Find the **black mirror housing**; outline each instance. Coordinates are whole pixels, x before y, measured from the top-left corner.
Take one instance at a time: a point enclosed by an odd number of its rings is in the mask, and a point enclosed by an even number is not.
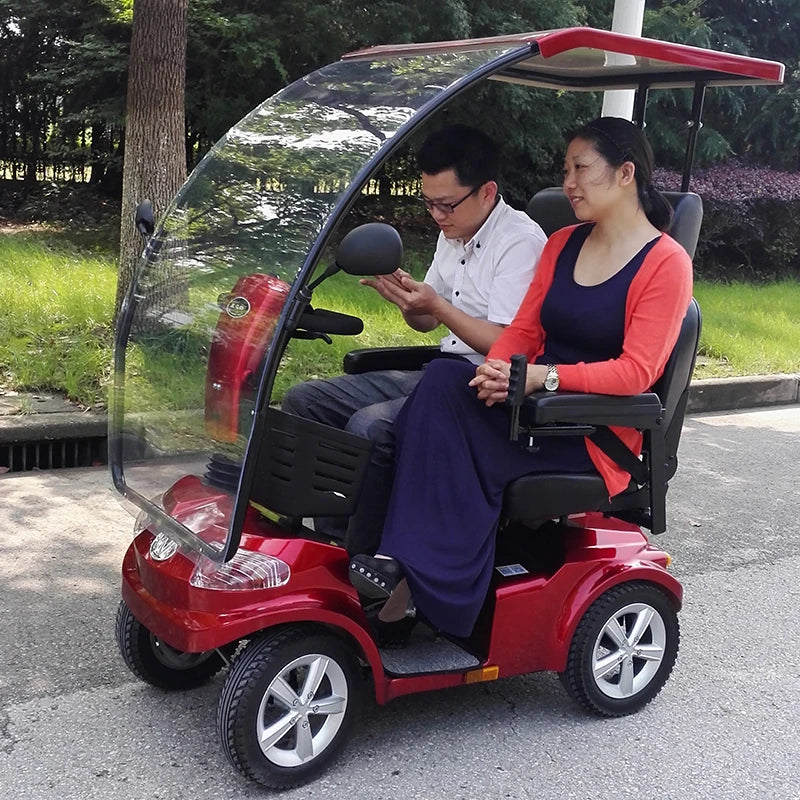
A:
[[[142,200],[135,209],[135,225],[140,234],[146,237],[152,235],[155,227],[153,207],[151,200]]]
[[[401,265],[403,256],[403,244],[398,231],[387,223],[373,222],[361,225],[353,229],[343,238],[336,252],[336,265],[347,274],[361,276],[391,274]]]

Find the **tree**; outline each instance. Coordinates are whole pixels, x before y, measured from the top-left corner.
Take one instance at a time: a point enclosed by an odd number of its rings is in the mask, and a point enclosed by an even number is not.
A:
[[[705,0],[701,8],[716,38],[712,47],[779,61],[786,65],[785,85],[779,89],[755,88],[740,96],[741,105],[732,110],[726,109],[722,122],[727,125],[726,134],[736,155],[781,169],[797,170],[800,165],[800,60],[798,56],[797,33],[800,28],[800,0]],[[753,114],[752,108],[759,108],[761,113]]]
[[[151,199],[157,219],[164,211],[186,176],[184,106],[187,29],[187,0],[135,0],[133,18],[128,77],[125,152],[121,209],[120,256],[115,318],[119,311],[141,251],[141,241],[134,225],[134,208],[144,198]]]
[[[79,6],[68,0],[0,0],[0,160],[5,161],[13,177],[23,175],[31,188],[42,173],[57,179],[88,166],[92,166],[92,181],[100,182],[116,155],[115,148],[122,126],[125,71],[129,23],[121,9],[112,6],[113,0],[88,0]]]

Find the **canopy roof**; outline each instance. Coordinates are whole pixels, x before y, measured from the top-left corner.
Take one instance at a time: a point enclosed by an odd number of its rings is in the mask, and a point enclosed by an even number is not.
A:
[[[584,27],[579,27],[478,39],[377,46],[346,54],[342,60],[364,59],[375,60],[417,55],[429,55],[517,46],[528,49],[529,55],[493,75],[493,79],[544,87],[577,90],[635,89],[641,86],[671,88],[690,87],[699,82],[707,86],[777,84],[783,83],[784,66],[777,62]]]

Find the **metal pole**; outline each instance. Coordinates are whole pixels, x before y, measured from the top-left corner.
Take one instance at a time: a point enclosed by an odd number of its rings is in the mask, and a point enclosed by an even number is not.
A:
[[[689,132],[685,156],[681,190],[683,192],[688,192],[696,148],[698,134],[702,126],[702,117],[705,91],[706,87],[705,83],[698,81],[695,86],[691,113],[691,117],[687,121],[687,125]]]
[[[612,22],[612,31],[641,37],[645,0],[615,0]],[[602,115],[619,117],[631,120],[633,115],[634,98],[635,90],[611,90],[604,92]],[[606,64],[617,64],[632,63],[632,57],[613,53],[606,53]]]

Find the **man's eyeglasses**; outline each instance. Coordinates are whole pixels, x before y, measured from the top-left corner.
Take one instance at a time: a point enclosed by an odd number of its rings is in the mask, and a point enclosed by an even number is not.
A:
[[[436,211],[442,214],[450,215],[454,213],[457,207],[470,197],[478,192],[480,186],[474,188],[466,195],[455,203],[447,203],[430,200],[423,195],[418,196],[416,200],[430,212]]]

